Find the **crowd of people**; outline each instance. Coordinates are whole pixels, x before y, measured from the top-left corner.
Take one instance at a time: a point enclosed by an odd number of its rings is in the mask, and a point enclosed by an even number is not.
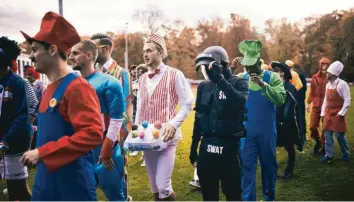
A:
[[[172,176],[178,143],[182,138],[181,125],[192,110],[195,101],[195,118],[189,159],[195,170],[191,185],[201,188],[203,200],[219,201],[219,181],[227,200],[238,201],[245,200],[256,201],[256,172],[259,157],[260,161],[264,200],[276,200],[275,188],[278,166],[276,158],[276,147],[284,147],[288,154],[288,162],[283,177],[290,178],[294,175],[296,150],[303,152],[306,139],[305,105],[307,86],[305,76],[294,69],[294,62],[290,60],[284,62],[272,61],[268,66],[261,58],[262,42],[258,40],[244,40],[238,46],[241,56],[230,61],[226,50],[219,46],[211,46],[198,55],[195,61],[195,69],[202,72],[205,80],[198,85],[196,99],[187,80],[181,71],[164,63],[168,53],[164,38],[154,33],[150,34],[145,41],[143,51],[144,64],[132,65],[128,70],[120,66],[111,56],[114,45],[111,37],[100,33],[93,35],[90,40],[81,40],[77,31],[65,18],[53,12],[48,12],[43,17],[39,32],[32,37],[21,31],[25,39],[31,46],[32,52],[30,58],[35,66],[26,66],[24,70],[25,79],[16,74],[16,60],[20,53],[17,42],[3,36],[0,41],[0,176],[7,181],[7,190],[10,201],[50,201],[97,200],[96,189],[101,189],[109,201],[132,201],[128,188],[127,152],[122,146],[132,128],[146,121],[153,123],[158,121],[164,124],[163,141],[169,145],[161,151],[143,150],[143,163],[146,167],[153,199],[157,201],[176,201],[176,194],[172,187]],[[345,116],[350,104],[351,98],[348,83],[338,78],[344,67],[340,61],[331,62],[326,58],[319,60],[319,71],[311,79],[310,93],[307,102],[307,112],[311,113],[310,130],[315,143],[313,154],[324,154],[320,161],[329,162],[334,159],[334,132],[339,143],[344,161],[349,161],[349,151],[345,135],[347,128]],[[28,166],[36,166],[36,172],[32,189],[27,185]],[[47,86],[39,80],[41,74],[46,75],[50,82]],[[132,150],[129,155],[134,156],[138,153]],[[68,59],[72,62],[72,67],[67,66]]]

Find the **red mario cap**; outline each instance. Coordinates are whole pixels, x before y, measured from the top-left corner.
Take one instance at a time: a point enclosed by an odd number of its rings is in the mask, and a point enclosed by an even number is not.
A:
[[[41,23],[40,31],[33,37],[31,37],[27,34],[21,31],[26,40],[31,43],[35,40],[36,41],[40,41],[45,42],[52,45],[56,45],[60,51],[65,53],[69,51],[71,47],[78,43],[81,40],[78,33],[74,27],[63,17],[53,12],[47,12],[44,16]]]

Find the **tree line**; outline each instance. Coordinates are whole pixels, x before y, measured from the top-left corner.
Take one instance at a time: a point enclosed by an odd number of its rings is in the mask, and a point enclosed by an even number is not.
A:
[[[153,5],[146,8],[138,10],[133,14],[133,19],[141,22],[144,28],[141,32],[128,33],[128,49],[129,65],[144,63],[143,62],[142,52],[145,38],[150,32],[156,32],[164,36],[169,50],[169,55],[164,62],[169,65],[178,68],[185,74],[187,78],[196,79],[202,78],[195,70],[194,61],[198,53],[202,51],[209,46],[216,45],[224,47],[228,53],[231,61],[234,57],[242,56],[239,52],[237,47],[238,43],[246,39],[258,39],[262,41],[264,47],[261,54],[262,59],[268,64],[272,61],[278,61],[283,62],[289,59],[293,60],[298,68],[309,78],[318,71],[318,62],[322,57],[326,57],[333,61],[339,60],[346,66],[341,76],[344,79],[348,81],[354,81],[354,8],[339,11],[335,9],[333,12],[318,16],[310,16],[305,18],[299,22],[291,22],[285,18],[278,20],[270,19],[265,22],[265,28],[262,33],[257,32],[255,28],[251,26],[251,21],[244,17],[235,13],[231,13],[228,19],[215,18],[210,20],[199,20],[196,27],[187,26],[184,22],[180,20],[168,21],[165,17],[163,11]],[[113,38],[114,42],[114,48],[112,56],[119,64],[124,65],[125,37],[125,32],[118,33],[108,32],[107,34]],[[83,36],[83,38],[88,38],[88,36]]]

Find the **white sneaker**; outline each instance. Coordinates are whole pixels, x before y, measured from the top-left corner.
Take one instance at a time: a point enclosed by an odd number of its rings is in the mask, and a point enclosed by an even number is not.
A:
[[[198,180],[192,180],[194,181],[190,181],[189,184],[190,185],[197,188],[201,188],[201,187]]]
[[[8,189],[6,187],[3,191],[4,196],[5,195],[8,195]]]
[[[144,160],[141,165],[143,167],[145,167],[146,166],[145,161],[146,160]]]
[[[129,155],[131,156],[135,156],[139,153],[137,151],[133,151],[132,153],[131,151]]]
[[[132,197],[128,195],[127,197],[127,201],[132,201]]]

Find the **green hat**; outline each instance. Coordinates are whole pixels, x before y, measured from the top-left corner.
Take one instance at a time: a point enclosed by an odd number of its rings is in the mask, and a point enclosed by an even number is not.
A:
[[[250,66],[255,64],[260,56],[260,52],[262,48],[262,42],[258,40],[245,40],[241,42],[240,42],[238,46],[239,51],[244,55],[243,60],[242,58],[241,64],[245,66]]]

